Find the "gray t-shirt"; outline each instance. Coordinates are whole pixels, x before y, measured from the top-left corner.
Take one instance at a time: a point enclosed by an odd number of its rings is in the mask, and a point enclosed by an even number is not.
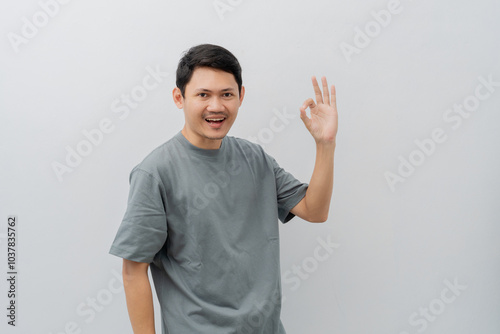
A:
[[[110,250],[111,254],[134,261],[149,263],[162,314],[162,330],[163,334],[200,333],[234,334],[239,333],[284,334],[285,330],[280,320],[281,302],[281,288],[278,219],[284,224],[295,216],[289,212],[305,195],[308,184],[300,182],[284,169],[258,145],[240,138],[225,136],[219,149],[207,150],[193,146],[180,131],[175,136],[154,150],[130,172],[130,190],[126,212]]]

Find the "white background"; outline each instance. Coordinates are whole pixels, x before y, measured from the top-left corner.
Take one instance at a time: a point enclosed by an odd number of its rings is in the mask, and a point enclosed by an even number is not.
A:
[[[298,218],[281,227],[283,294],[282,320],[289,333],[396,334],[411,333],[495,334],[500,332],[500,247],[499,238],[500,158],[500,87],[478,88],[485,98],[464,118],[446,110],[473,100],[481,79],[500,82],[498,1],[404,0],[382,27],[371,12],[386,11],[390,1],[201,1],[72,1],[52,7],[53,17],[44,14],[40,1],[2,1],[0,13],[2,58],[0,63],[1,157],[0,189],[1,333],[131,333],[124,295],[115,273],[121,273],[121,260],[107,253],[125,211],[130,170],[150,151],[177,133],[184,124],[183,111],[176,108],[171,99],[177,63],[183,51],[194,45],[207,42],[222,45],[234,53],[242,65],[247,95],[229,135],[245,138],[256,137],[281,166],[306,183],[313,172],[315,144],[299,117],[299,107],[305,99],[314,95],[309,77],[325,75],[337,87],[339,123],[335,161],[335,184],[329,219],[325,224],[310,224]],[[18,270],[17,327],[7,326],[6,236],[8,215],[18,216]],[[95,129],[107,118],[113,127],[79,164],[59,180],[53,168],[54,161],[66,165],[67,147],[74,149],[86,139],[81,131]],[[148,68],[170,73],[122,120],[111,105],[124,94],[139,90]],[[419,162],[412,173],[390,187],[385,173],[397,175],[401,157]],[[446,139],[423,155],[414,141],[427,139],[439,127]],[[277,111],[296,115],[279,131],[267,131]],[[331,254],[320,248],[323,240],[339,245]],[[35,20],[40,27],[30,33],[24,25]],[[371,28],[365,45],[358,31]],[[341,50],[349,44],[358,51],[349,55]],[[461,286],[454,294],[444,282]],[[461,123],[444,120],[444,115],[461,119]]]

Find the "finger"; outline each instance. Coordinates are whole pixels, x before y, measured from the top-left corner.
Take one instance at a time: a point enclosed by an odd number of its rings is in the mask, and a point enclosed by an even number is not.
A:
[[[330,105],[330,99],[328,87],[327,81],[325,76],[322,77],[323,95],[323,99],[325,104]]]
[[[312,79],[313,86],[316,98],[317,105],[318,104],[323,103],[322,94],[318,84],[317,80],[315,76],[313,76]]]
[[[316,104],[312,98],[308,98],[303,104],[300,110],[305,112],[308,107],[311,109],[315,108],[316,106]]]
[[[336,110],[337,110],[336,101],[336,90],[335,85],[332,85],[331,88],[331,104],[335,109]]]

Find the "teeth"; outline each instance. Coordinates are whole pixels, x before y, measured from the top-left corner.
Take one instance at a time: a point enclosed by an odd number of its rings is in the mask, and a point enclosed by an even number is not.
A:
[[[221,119],[206,119],[209,121],[217,121],[224,120],[224,118],[219,118]]]

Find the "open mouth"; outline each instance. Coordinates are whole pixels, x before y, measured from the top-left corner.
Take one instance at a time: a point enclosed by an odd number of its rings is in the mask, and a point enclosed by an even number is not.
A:
[[[224,117],[217,117],[219,118],[214,117],[212,118],[206,118],[205,120],[208,124],[210,126],[213,128],[217,128],[221,127],[224,122],[226,118]]]

